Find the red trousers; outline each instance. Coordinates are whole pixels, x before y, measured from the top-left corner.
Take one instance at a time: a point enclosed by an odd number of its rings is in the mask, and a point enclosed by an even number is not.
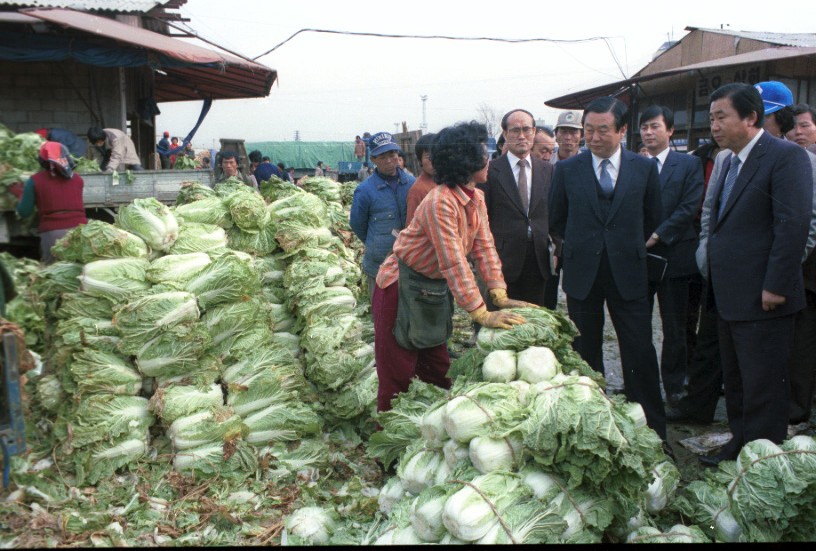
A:
[[[394,283],[385,289],[375,285],[372,301],[372,314],[375,332],[375,362],[379,381],[377,411],[387,411],[391,409],[391,401],[399,393],[407,390],[412,378],[417,377],[424,382],[433,384],[445,389],[450,388],[451,382],[446,376],[450,363],[446,342],[430,349],[408,350],[398,344],[393,334],[397,316],[398,300],[398,283]]]

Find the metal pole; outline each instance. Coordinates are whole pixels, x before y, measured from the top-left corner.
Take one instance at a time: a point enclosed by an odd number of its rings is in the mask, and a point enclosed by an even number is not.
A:
[[[421,128],[423,133],[427,131],[426,108],[426,102],[428,98],[427,94],[421,96],[422,104],[422,123]]]

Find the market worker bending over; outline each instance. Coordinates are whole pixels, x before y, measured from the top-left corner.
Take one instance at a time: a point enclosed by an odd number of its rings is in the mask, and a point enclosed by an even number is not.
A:
[[[383,263],[378,273],[372,301],[372,313],[375,330],[375,357],[379,382],[377,411],[389,411],[393,397],[407,389],[413,376],[443,388],[451,387],[447,372],[450,365],[447,342],[452,330],[453,299],[469,313],[473,320],[487,327],[507,328],[525,321],[519,314],[500,310],[488,312],[466,258],[472,256],[496,306],[500,308],[528,307],[533,305],[508,299],[500,262],[489,227],[483,192],[476,189],[476,184],[486,182],[488,162],[486,126],[476,122],[457,124],[439,131],[433,143],[431,156],[437,184],[420,204],[409,226],[398,235],[391,254]]]
[[[51,248],[57,240],[63,236],[71,229],[81,224],[87,223],[83,201],[83,179],[73,171],[74,163],[66,146],[57,142],[46,141],[41,147],[38,158],[43,170],[34,174],[27,181],[23,190],[16,210],[19,216],[24,218],[30,216],[36,206],[39,213],[39,224],[41,259],[44,264],[51,264],[54,260],[51,254]]]
[[[400,149],[390,133],[380,132],[370,138],[371,151],[370,156],[377,170],[355,188],[350,215],[350,226],[357,236],[365,245],[365,250],[362,269],[366,276],[370,298],[374,289],[374,280],[382,263],[391,251],[397,235],[406,225],[408,191],[416,179],[398,167],[398,153]]]
[[[130,170],[138,171],[143,170],[136,148],[132,140],[122,130],[111,128],[102,129],[97,127],[90,127],[87,136],[90,144],[89,153],[90,158],[98,162],[102,171],[107,172],[114,172],[123,167]]]

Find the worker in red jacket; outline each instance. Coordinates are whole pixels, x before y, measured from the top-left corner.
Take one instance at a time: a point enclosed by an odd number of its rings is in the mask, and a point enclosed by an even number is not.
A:
[[[51,248],[57,240],[63,236],[71,229],[81,224],[87,223],[83,201],[83,180],[79,175],[73,172],[74,164],[66,147],[62,143],[47,141],[41,146],[38,158],[43,170],[34,174],[27,181],[21,193],[18,191],[19,202],[16,210],[19,216],[24,217],[30,216],[36,206],[39,213],[39,224],[41,259],[44,264],[51,264],[54,260],[51,254]]]

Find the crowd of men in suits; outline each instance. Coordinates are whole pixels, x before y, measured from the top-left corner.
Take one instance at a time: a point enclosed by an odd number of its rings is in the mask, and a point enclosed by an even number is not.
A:
[[[783,136],[794,126],[772,115],[785,107],[793,118],[816,122],[813,108],[779,104],[777,82],[754,85],[738,83],[724,85],[710,95],[711,150],[720,150],[716,158],[673,151],[674,116],[670,109],[657,105],[644,109],[637,122],[647,156],[631,152],[624,147],[630,116],[627,105],[612,97],[595,98],[582,112],[562,112],[554,130],[536,128],[534,115],[523,109],[512,110],[502,118],[501,153],[489,163],[487,182],[478,186],[484,193],[490,226],[510,298],[556,309],[560,278],[568,313],[580,332],[573,347],[593,369],[604,373],[602,348],[605,311],[609,313],[618,339],[625,396],[643,407],[649,425],[666,441],[666,422],[711,423],[722,384],[732,439],[717,455],[700,457],[705,466],[736,458],[744,443],[764,437],[778,443],[787,437],[789,423],[809,419],[816,368],[816,262],[810,253],[816,240],[814,198],[816,157],[805,150],[816,138],[788,141]],[[699,305],[698,350],[689,350],[688,322],[695,281],[702,281]],[[663,338],[660,362],[651,338],[655,297],[660,311]]]

